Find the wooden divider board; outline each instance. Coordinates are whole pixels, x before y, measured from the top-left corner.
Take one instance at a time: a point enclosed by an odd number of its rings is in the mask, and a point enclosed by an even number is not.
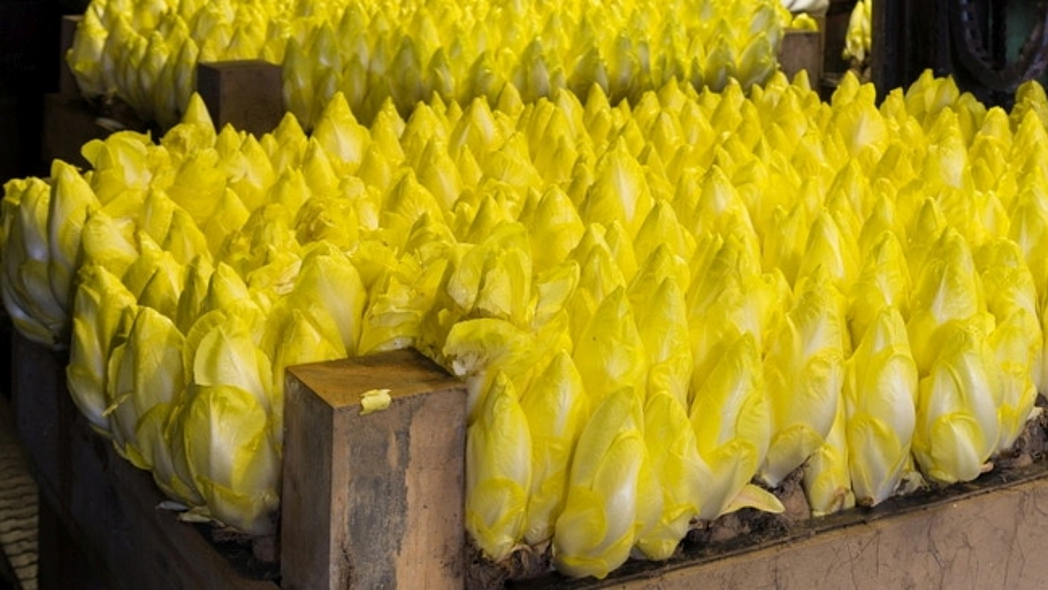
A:
[[[985,486],[925,505],[911,506],[902,513],[875,511],[871,514],[851,511],[824,531],[813,525],[809,534],[797,534],[786,540],[735,551],[722,556],[697,559],[678,557],[664,563],[631,564],[603,580],[569,580],[555,575],[514,584],[518,590],[692,590],[697,588],[778,589],[846,588],[850,590],[921,588],[976,590],[1043,588],[1048,577],[1048,560],[1041,557],[1048,538],[1048,479],[1043,464],[1035,475],[1009,484]]]
[[[207,107],[217,131],[228,123],[241,130],[260,136],[273,131],[280,122],[285,112],[282,89],[281,66],[257,60],[198,63],[197,72],[197,90]]]
[[[288,368],[286,383],[284,467],[281,524],[282,587],[286,590],[331,590],[347,588],[463,588],[465,578],[464,485],[465,413],[465,386],[415,351],[399,351],[366,357]],[[388,388],[391,401],[389,408],[362,416],[360,402],[362,393]]]
[[[778,57],[780,69],[792,80],[799,71],[804,70],[808,71],[809,81],[813,88],[817,88],[823,75],[823,44],[824,34],[820,25],[820,31],[787,30],[784,34]]]

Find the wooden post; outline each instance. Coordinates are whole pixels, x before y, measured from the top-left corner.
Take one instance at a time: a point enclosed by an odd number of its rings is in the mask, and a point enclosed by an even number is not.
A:
[[[464,456],[466,391],[464,385],[415,351],[399,351],[354,359],[288,368],[287,372],[281,533],[283,590],[334,590],[348,588],[462,588],[464,583]],[[387,409],[361,416],[361,397],[364,392],[388,388],[391,402]]]
[[[198,63],[197,72],[197,90],[207,107],[217,130],[230,123],[238,130],[243,130],[258,136],[271,131],[278,125],[285,112],[282,95],[281,67],[261,60]]]
[[[784,35],[779,55],[780,69],[792,80],[797,73],[802,70],[807,71],[812,88],[818,88],[823,72],[823,32],[819,31],[788,30]]]

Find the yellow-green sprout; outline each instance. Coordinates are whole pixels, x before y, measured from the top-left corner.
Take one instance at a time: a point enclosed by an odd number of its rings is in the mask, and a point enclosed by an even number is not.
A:
[[[100,207],[100,203],[89,185],[73,166],[56,159],[52,165],[51,175],[52,181],[50,199],[48,203],[47,230],[49,250],[48,271],[52,294],[57,302],[67,313],[71,312],[75,290],[74,277],[82,250],[81,235],[90,211]]]
[[[859,0],[851,11],[845,37],[845,46],[843,52],[843,58],[862,62],[866,59],[872,47],[872,10],[873,0]]]
[[[188,382],[202,386],[231,386],[254,396],[259,407],[269,414],[278,411],[273,407],[272,386],[273,373],[270,358],[256,345],[254,318],[243,312],[226,312],[218,310],[200,317],[186,336],[186,351],[184,357]]]
[[[584,236],[585,228],[570,200],[563,190],[553,184],[541,197],[528,223],[532,254],[536,269],[546,269],[564,260]]]
[[[825,440],[833,424],[844,378],[844,356],[848,337],[843,315],[843,301],[827,274],[818,269],[800,287],[795,304],[772,343],[764,362],[765,381],[770,403],[773,438],[764,464],[760,470],[760,478],[773,487],[806,460]]]
[[[642,398],[646,388],[649,365],[648,356],[635,323],[633,313],[624,290],[620,287],[607,296],[597,309],[585,330],[575,344],[573,359],[587,391],[596,405],[611,393],[625,387],[635,389]]]
[[[606,224],[617,220],[631,236],[636,235],[654,204],[647,182],[640,164],[630,152],[624,140],[620,137],[598,161],[593,183],[579,209],[581,218],[588,223],[596,222]]]
[[[433,307],[448,264],[447,260],[436,260],[424,267],[413,257],[407,256],[392,264],[371,287],[366,308],[363,317],[358,353],[364,355],[379,351],[401,349],[416,344],[421,335],[421,325],[423,318]],[[439,338],[434,334],[430,340],[435,344]]]
[[[99,201],[110,209],[108,213],[117,217],[136,212],[132,210],[113,210],[120,201],[129,202],[139,201],[154,182],[161,186],[164,182],[164,170],[172,165],[165,151],[157,149],[152,143],[149,135],[130,131],[119,131],[105,138],[89,141],[81,147],[81,153],[93,169],[88,180]]]
[[[824,210],[815,219],[809,232],[804,254],[801,259],[798,271],[798,282],[805,277],[809,276],[818,268],[827,273],[838,289],[842,291],[853,283],[859,271],[857,244],[854,236],[849,236],[847,229],[838,227],[837,223],[829,212]]]
[[[647,257],[628,285],[627,295],[639,317],[665,280],[672,279],[682,293],[687,293],[683,285],[690,284],[692,270],[687,260],[673,254],[669,247],[662,245],[654,250],[651,255]]]
[[[912,350],[918,369],[922,376],[927,375],[938,353],[942,350],[943,332],[949,322],[973,323],[985,334],[990,331],[994,317],[987,313],[980,279],[966,241],[953,228],[947,228],[927,253],[915,283],[911,316],[907,325]]]
[[[335,247],[321,243],[309,250],[302,261],[302,266],[289,297],[291,305],[311,312],[315,308],[322,310],[331,317],[340,334],[341,344],[348,355],[357,355],[361,326],[367,295],[358,271],[348,257]]]
[[[272,410],[273,440],[279,445],[284,440],[282,432],[284,399],[285,369],[291,366],[346,358],[347,354],[340,337],[339,327],[326,310],[316,308],[316,304],[297,308],[286,305],[290,301],[285,299],[273,308],[268,318],[262,348],[272,360]]]
[[[1041,380],[1044,349],[1041,327],[1037,312],[1038,301],[1033,277],[1017,244],[1005,237],[985,243],[975,254],[975,261],[986,289],[987,310],[995,317],[995,327],[989,335],[989,342],[1001,367],[1002,397],[998,411],[1001,423],[1001,430],[998,450],[1008,450],[1022,431],[1034,407],[1034,403]]]
[[[475,311],[480,316],[506,319],[521,327],[529,324],[532,271],[530,249],[525,228],[517,223],[505,223],[500,225],[481,243],[464,254],[448,280],[447,291],[454,302],[465,312]]]
[[[577,287],[566,305],[570,317],[572,341],[579,340],[601,302],[617,288],[626,286],[625,279],[615,262],[604,238],[602,226],[594,224],[587,227],[586,232],[570,257],[580,265],[580,276]]]
[[[535,294],[535,304],[532,320],[532,329],[539,330],[557,317],[566,313],[567,302],[572,298],[580,280],[580,267],[575,261],[569,259],[538,273],[533,283]]]
[[[849,469],[849,451],[846,435],[846,414],[843,400],[840,399],[833,424],[823,443],[811,455],[803,465],[803,486],[813,517],[823,516],[854,507],[855,497],[851,488]]]
[[[999,436],[998,401],[1001,397],[999,368],[985,337],[978,329],[954,321],[945,326],[936,342],[940,351],[927,374],[920,381],[917,401],[916,424],[913,441],[913,451],[922,472],[932,480],[946,484],[972,480],[990,466],[985,462],[996,449]]]
[[[762,254],[765,267],[780,269],[791,285],[796,280],[808,238],[808,234],[811,224],[807,210],[803,203],[797,203],[788,208],[778,206],[773,212],[762,241]]]
[[[660,247],[665,246],[676,256],[684,260],[689,260],[695,252],[697,242],[678,220],[673,208],[665,201],[656,201],[651,211],[640,228],[634,241],[633,248],[638,262],[644,262]],[[687,291],[688,284],[680,284],[681,290]]]
[[[183,336],[169,318],[148,307],[138,307],[125,342],[118,345],[110,352],[106,386],[111,428],[116,448],[135,465],[142,469],[153,469],[158,453],[167,454],[166,443],[163,436],[167,413],[178,403],[186,385],[182,360]],[[147,420],[145,416],[158,407],[162,408]]]
[[[556,519],[563,509],[571,461],[578,438],[590,414],[590,403],[577,370],[566,352],[562,351],[555,355],[546,368],[535,380],[519,402],[528,420],[531,438],[532,479],[528,497],[527,518],[524,539],[531,546],[552,538]]]
[[[63,57],[69,65],[71,71],[76,74],[77,84],[82,95],[86,97],[92,97],[101,95],[112,90],[105,86],[102,71],[101,57],[108,33],[99,16],[98,12],[94,10],[86,10],[83,18],[77,26],[76,42]]]
[[[151,307],[171,318],[177,317],[178,302],[184,285],[184,266],[178,263],[170,252],[162,249],[145,234],[139,233],[140,255],[128,266],[121,279],[127,288],[137,299],[139,304]]]
[[[642,307],[632,306],[639,320],[638,329],[649,363],[647,391],[665,391],[676,397],[682,408],[688,405],[688,391],[692,378],[693,362],[684,296],[674,279],[669,277],[659,284],[653,296]]]
[[[123,331],[119,338],[124,338],[130,328],[130,322],[125,322],[125,313],[133,319],[136,305],[135,298],[114,275],[103,267],[89,264],[79,271],[79,285],[74,303],[73,332],[69,363],[66,369],[67,385],[74,402],[93,427],[102,432],[108,433],[111,429],[110,421],[107,410],[109,404],[106,397],[108,364],[114,340],[118,338],[118,332]]]
[[[183,460],[194,487],[205,502],[203,510],[204,514],[248,534],[264,535],[272,532],[274,525],[273,514],[279,503],[280,455],[270,436],[271,428],[266,410],[254,394],[232,384],[196,385],[190,387],[178,415],[171,420],[179,425],[168,432],[170,445],[181,446]]]
[[[845,428],[851,483],[856,502],[864,506],[874,506],[894,494],[903,476],[910,454],[910,443],[914,432],[918,379],[917,370],[910,351],[905,325],[898,310],[892,306],[885,306],[877,315],[847,364],[847,374],[844,384],[844,400],[847,416]]]
[[[295,219],[296,236],[299,242],[303,244],[316,241],[327,241],[345,251],[351,251],[360,241],[360,221],[353,200],[343,195],[334,197],[314,196],[304,203],[297,213]]]
[[[197,313],[198,317],[209,311],[222,310],[230,312],[244,310],[254,311],[259,310],[258,306],[252,298],[247,286],[239,274],[232,267],[220,261],[208,277],[207,292],[200,304]]]
[[[475,542],[488,558],[497,561],[507,556],[524,535],[527,523],[526,515],[532,476],[532,444],[528,419],[521,407],[512,381],[502,373],[496,373],[478,418],[467,428],[465,521],[467,529]]]
[[[636,544],[641,553],[649,559],[664,560],[671,556],[697,516],[705,493],[711,486],[712,473],[698,452],[696,436],[686,410],[676,395],[664,389],[649,391],[648,399],[644,407],[644,437],[648,452],[650,472],[661,488],[662,502],[657,524],[649,530],[639,532]],[[649,498],[642,498],[643,502],[656,503]]]
[[[518,390],[526,391],[531,381],[544,364],[536,368],[536,363],[542,358],[543,349],[533,334],[524,331],[507,321],[498,319],[483,318],[458,322],[451,329],[441,351],[443,365],[450,368],[455,375],[465,379],[469,393],[467,401],[467,411],[470,423],[476,420],[494,383],[495,376],[501,372],[511,379]]]
[[[998,323],[989,336],[988,343],[999,365],[1001,379],[998,403],[1000,430],[997,450],[1004,451],[1010,449],[1023,432],[1029,419],[1035,416],[1034,407],[1038,391],[1034,379],[1040,376],[1039,364],[1043,358],[1043,340],[1035,335],[1040,334],[1040,323],[1025,310],[1018,310]]]
[[[909,313],[911,284],[909,272],[904,255],[902,246],[895,234],[890,231],[883,231],[865,259],[858,277],[851,289],[847,314],[852,341],[857,343],[861,341],[865,333],[885,307],[893,306],[904,319]]]
[[[178,263],[184,265],[199,255],[211,256],[211,251],[206,235],[196,224],[185,210],[179,207],[173,210],[170,225],[167,233],[159,243],[165,250],[169,252]]]
[[[204,310],[201,307],[206,299],[214,267],[209,256],[197,256],[185,267],[185,276],[184,287],[180,295],[175,319],[177,327],[185,334]]]
[[[89,213],[83,227],[81,237],[84,261],[100,264],[117,276],[122,276],[127,268],[140,256],[134,235],[134,225],[131,219],[115,219],[100,209]]]
[[[764,384],[760,353],[753,335],[745,332],[731,343],[710,374],[695,392],[690,411],[690,419],[696,435],[697,449],[710,471],[709,485],[703,489],[699,518],[709,521],[747,505],[770,512],[782,512],[783,506],[773,495],[750,483],[764,459],[771,439],[771,422]]]
[[[167,191],[172,200],[187,211],[196,223],[203,224],[216,210],[227,185],[227,179],[220,165],[220,155],[214,148],[208,147],[188,153],[178,167],[174,181]]]
[[[569,479],[567,498],[564,510],[556,522],[553,540],[553,561],[558,571],[573,577],[593,576],[601,579],[625,562],[635,541],[641,504],[649,504],[648,509],[661,507],[660,496],[641,497],[642,479],[651,477],[643,434],[643,421],[641,403],[636,392],[628,387],[606,395],[585,427],[577,445]]]
[[[5,184],[2,206],[3,226],[2,257],[3,273],[0,288],[5,308],[18,331],[31,340],[52,348],[63,348],[66,344],[66,336],[69,330],[69,313],[52,291],[48,271],[50,259],[50,247],[48,239],[48,215],[51,187],[41,179],[32,178],[24,180],[11,180]]]
[[[357,122],[342,92],[337,92],[327,104],[313,130],[313,137],[333,156],[346,167],[346,172],[353,173],[363,160],[363,155],[370,141],[368,130]]]
[[[746,247],[733,235],[723,242],[706,268],[698,267],[687,296],[689,325],[694,359],[692,391],[702,386],[702,379],[709,375],[727,349],[740,335],[748,333],[752,335],[758,350],[763,353],[767,346],[768,337],[778,324],[783,313],[784,300],[776,284],[775,275],[757,275],[758,262],[746,254]]]

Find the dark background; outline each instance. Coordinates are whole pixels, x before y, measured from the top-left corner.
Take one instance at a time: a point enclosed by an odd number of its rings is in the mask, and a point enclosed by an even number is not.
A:
[[[59,29],[62,15],[82,13],[88,0],[0,0],[0,184],[11,178],[32,175],[46,175],[47,169],[40,156],[43,94],[57,91],[59,57]]]

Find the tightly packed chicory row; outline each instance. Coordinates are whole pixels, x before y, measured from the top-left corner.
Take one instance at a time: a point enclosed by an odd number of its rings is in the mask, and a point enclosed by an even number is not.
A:
[[[794,21],[778,0],[618,0],[610,2],[592,0],[507,2],[430,0],[409,2],[282,0],[278,2],[253,0],[92,0],[79,27],[68,60],[84,96],[117,95],[133,107],[145,121],[157,120],[164,129],[177,121],[195,87],[196,62],[260,59],[283,66],[285,104],[308,131],[334,93],[342,92],[358,120],[368,124],[389,97],[403,115],[431,96],[466,104],[475,97],[494,99],[508,82],[529,102],[565,87],[584,95],[592,83],[600,84],[613,103],[626,96],[633,99],[673,78],[720,90],[732,76],[747,86],[765,81],[775,69],[783,30]],[[813,27],[811,18],[802,18],[797,26]]]
[[[882,501],[924,477],[940,484],[974,479],[1021,434],[1044,380],[1043,337],[1048,279],[1048,100],[1035,82],[1021,88],[1013,112],[986,108],[946,79],[924,78],[875,107],[873,88],[847,76],[827,105],[799,77],[791,84],[780,73],[748,95],[734,82],[718,94],[675,82],[614,107],[598,84],[581,100],[566,90],[526,105],[508,84],[494,102],[420,104],[406,121],[389,100],[367,129],[336,93],[308,136],[290,114],[274,132],[258,138],[226,128],[216,133],[198,99],[191,100],[186,119],[158,141],[126,131],[86,145],[87,172],[56,161],[50,178],[10,181],[3,200],[2,296],[20,332],[54,347],[72,340],[68,382],[73,398],[92,424],[195,516],[214,519],[250,533],[268,533],[279,494],[284,366],[414,346],[466,380],[469,387],[466,526],[483,553],[497,561],[519,546],[551,543],[555,568],[569,576],[605,576],[631,556],[667,559],[691,526],[746,506],[782,510],[770,489],[799,467],[813,514]]]

